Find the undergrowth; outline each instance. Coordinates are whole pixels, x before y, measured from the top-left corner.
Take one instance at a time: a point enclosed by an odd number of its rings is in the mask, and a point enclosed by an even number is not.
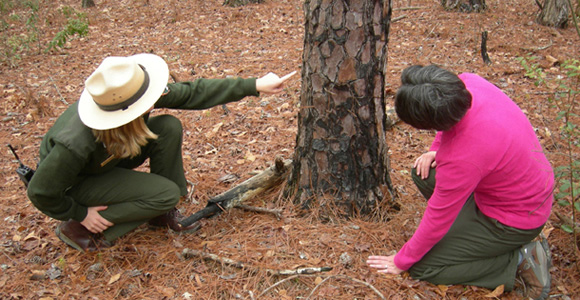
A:
[[[558,114],[556,120],[560,122],[559,135],[561,142],[565,145],[563,151],[557,153],[566,157],[566,164],[554,168],[557,184],[555,194],[555,198],[558,204],[563,207],[570,207],[571,222],[564,222],[560,228],[566,232],[572,233],[575,247],[578,245],[577,236],[579,228],[575,225],[580,211],[580,158],[578,154],[580,147],[580,134],[578,108],[578,95],[580,91],[580,61],[576,59],[567,60],[558,66],[558,76],[548,76],[544,69],[539,65],[537,57],[530,56],[528,57],[520,57],[519,61],[526,71],[526,77],[534,79],[537,86],[543,85],[550,90],[549,102],[557,109]]]

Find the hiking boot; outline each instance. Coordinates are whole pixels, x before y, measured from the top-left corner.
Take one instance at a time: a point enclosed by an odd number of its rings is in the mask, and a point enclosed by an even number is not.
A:
[[[174,208],[169,211],[159,216],[154,218],[149,221],[149,225],[161,227],[168,227],[174,231],[179,232],[187,232],[189,233],[194,232],[200,229],[201,225],[199,221],[192,224],[184,228],[180,222],[180,221],[184,219],[183,215],[179,211],[177,208]]]
[[[56,235],[65,243],[75,249],[82,252],[88,252],[97,251],[111,247],[113,243],[106,241],[102,234],[94,234],[84,227],[80,222],[74,220],[70,220],[59,223],[55,230]]]
[[[551,279],[549,271],[551,260],[548,246],[546,240],[542,238],[542,241],[533,241],[521,247],[520,252],[523,258],[523,259],[517,269],[517,276],[521,278],[524,284],[524,295],[535,300],[543,300],[547,298],[550,290]]]

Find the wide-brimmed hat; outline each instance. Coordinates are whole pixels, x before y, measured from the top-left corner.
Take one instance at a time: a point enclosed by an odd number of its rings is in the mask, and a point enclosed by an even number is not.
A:
[[[85,82],[85,88],[81,95],[78,106],[78,110],[81,121],[88,127],[99,130],[112,129],[129,123],[149,110],[161,96],[167,84],[169,77],[169,70],[167,64],[161,57],[151,54],[139,54],[129,57],[106,57],[101,64],[88,78]]]

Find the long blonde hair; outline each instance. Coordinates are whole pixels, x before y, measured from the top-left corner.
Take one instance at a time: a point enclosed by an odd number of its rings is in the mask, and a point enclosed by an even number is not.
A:
[[[93,130],[93,134],[95,135],[97,142],[102,142],[106,148],[109,154],[113,155],[116,158],[131,158],[141,154],[141,147],[146,145],[149,140],[157,139],[158,136],[148,128],[142,116],[141,116],[129,123],[116,128],[105,130]]]

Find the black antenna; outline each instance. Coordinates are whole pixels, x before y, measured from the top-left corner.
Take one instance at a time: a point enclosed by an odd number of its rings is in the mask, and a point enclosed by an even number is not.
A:
[[[23,164],[20,159],[15,150],[11,144],[8,144],[8,146],[18,162],[22,165],[23,165]]]
[[[16,172],[27,188],[27,186],[35,172],[34,170],[24,165],[20,159],[12,145],[8,144],[8,146],[20,165],[16,170]]]

